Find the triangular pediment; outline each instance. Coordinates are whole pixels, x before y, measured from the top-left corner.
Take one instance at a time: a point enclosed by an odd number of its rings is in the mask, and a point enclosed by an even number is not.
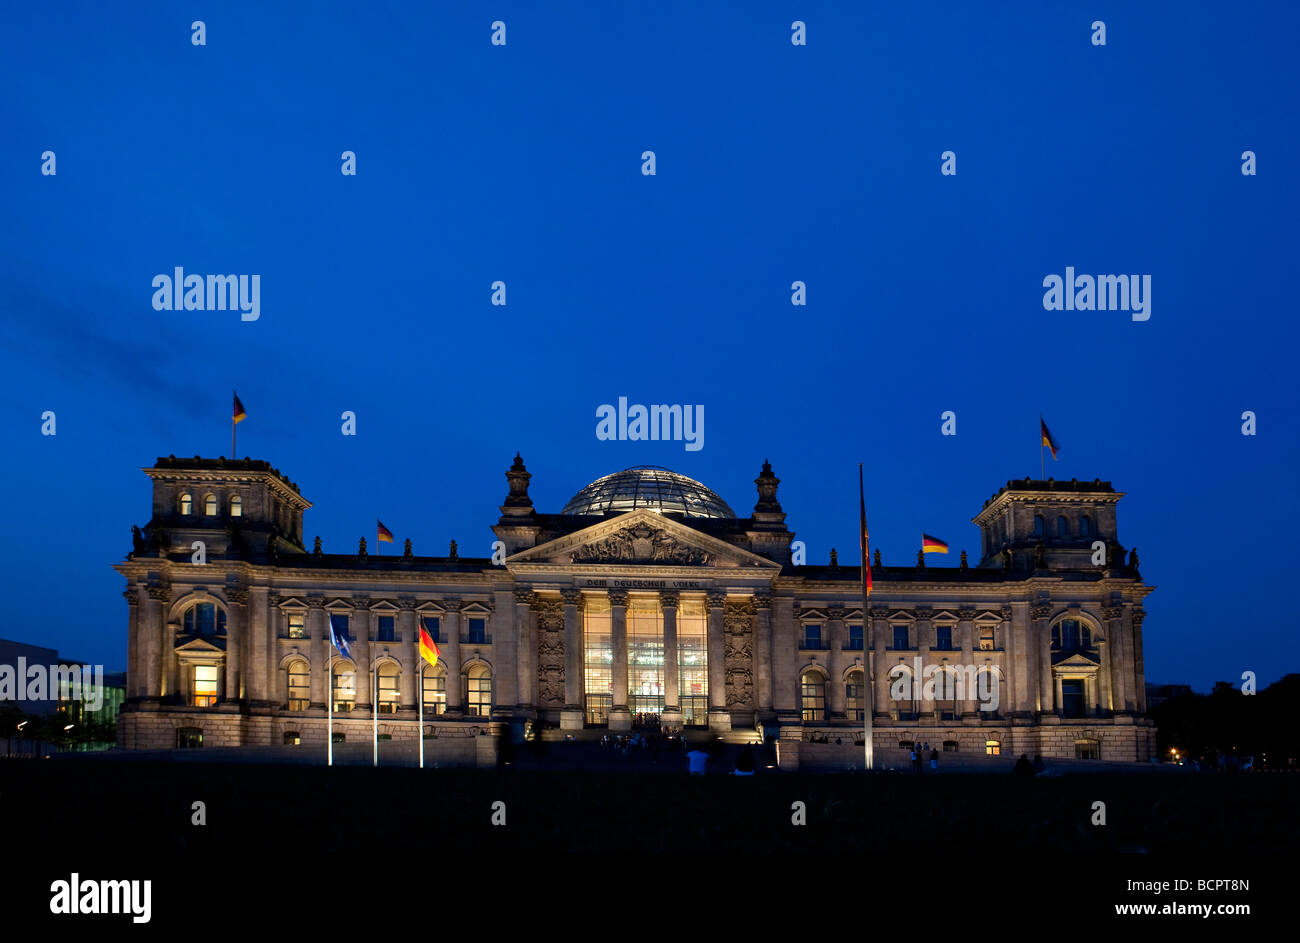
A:
[[[184,643],[175,647],[175,651],[179,653],[202,654],[225,653],[225,638],[220,636],[212,637],[195,637]]]
[[[1099,661],[1097,656],[1083,652],[1073,652],[1067,654],[1055,653],[1052,660],[1054,668],[1094,669],[1099,667]]]
[[[506,564],[610,565],[618,566],[641,565],[660,567],[717,567],[780,570],[780,564],[703,533],[649,510],[638,509],[507,557]]]

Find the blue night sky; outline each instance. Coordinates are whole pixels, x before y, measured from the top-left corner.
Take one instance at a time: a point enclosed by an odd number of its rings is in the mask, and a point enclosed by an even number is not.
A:
[[[1296,617],[1276,599],[1291,582],[1289,538],[1298,532],[1295,290],[1288,289],[1298,215],[1294,4],[712,2],[492,4],[257,3],[6,4],[1,16],[0,287],[7,519],[0,554],[11,613],[1,633],[120,669],[125,664],[126,610],[114,564],[151,513],[147,467],[160,455],[228,454],[231,388],[247,406],[237,453],[272,461],[314,502],[304,528],[331,552],[352,551],[379,517],[419,554],[488,555],[512,457],[523,452],[538,510],[555,511],[587,481],[633,464],[661,464],[703,481],[746,516],[765,457],[782,480],[779,497],[812,562],[857,561],[857,462],[865,461],[871,535],[888,565],[913,563],[923,529],[960,550],[979,551],[972,515],[1007,479],[1038,475],[1040,411],[1063,447],[1048,475],[1109,480],[1121,491],[1119,541],[1138,548],[1152,593],[1145,628],[1147,679],[1208,685],[1254,669],[1263,685],[1286,673]],[[152,310],[152,278],[179,265],[189,273],[260,273],[261,319],[246,324],[233,312]],[[1150,273],[1151,320],[1135,324],[1126,312],[1044,311],[1042,279],[1071,265],[1080,273]],[[706,443],[596,441],[595,408],[618,400],[704,405]],[[958,176],[940,176],[940,152],[956,151]],[[807,282],[807,308],[790,306],[792,281]],[[357,412],[359,436],[340,435],[342,411]],[[807,47],[790,45],[792,20],[807,22]],[[190,45],[191,20],[206,21],[207,46]],[[507,46],[489,44],[492,20],[507,22]],[[1258,176],[1239,172],[1244,149],[1258,153]],[[340,174],[341,152],[356,151],[358,176]],[[940,435],[942,411],[956,411],[958,435]],[[1090,44],[1092,20],[1106,21],[1107,46]],[[40,435],[42,411],[56,411],[57,436]],[[640,175],[644,149],[657,152],[657,176]],[[489,304],[496,279],[507,282],[507,307]],[[1258,436],[1240,434],[1246,409],[1258,413]],[[44,150],[57,153],[57,176],[40,175]]]

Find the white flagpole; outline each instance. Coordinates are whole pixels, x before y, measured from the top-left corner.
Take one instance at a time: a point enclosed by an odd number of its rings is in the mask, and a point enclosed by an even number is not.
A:
[[[329,715],[327,733],[327,765],[332,767],[332,674],[333,644],[331,635],[330,650],[327,660],[327,696]]]
[[[417,736],[419,743],[419,768],[423,770],[424,764],[423,731],[423,701],[422,697],[423,685],[423,657],[417,654],[417,658],[420,669],[419,675],[417,679],[418,689],[418,698],[419,724]]]
[[[372,727],[373,761],[372,765],[377,767],[377,758],[378,754],[377,743],[377,708],[378,700],[377,677],[377,666],[372,654],[371,660],[372,670],[372,686],[371,690],[372,704]]]

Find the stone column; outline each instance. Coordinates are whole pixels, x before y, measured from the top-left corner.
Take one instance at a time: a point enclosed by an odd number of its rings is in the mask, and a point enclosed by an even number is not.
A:
[[[148,598],[145,602],[141,636],[144,643],[144,687],[142,696],[154,700],[160,699],[163,689],[164,647],[167,642],[165,605],[169,600],[169,587],[155,584],[147,587]]]
[[[778,597],[773,600],[772,682],[773,692],[773,705],[780,723],[798,723],[800,719],[798,693],[798,666],[795,660],[797,656],[796,624],[794,616],[794,599],[790,597]]]
[[[249,587],[248,612],[245,622],[248,642],[244,649],[247,661],[244,671],[243,696],[250,706],[265,707],[276,706],[271,690],[268,663],[272,649],[269,637],[272,630],[269,618],[272,597],[268,587]],[[273,601],[278,604],[278,594]]]
[[[561,590],[564,615],[565,661],[565,705],[561,714],[561,728],[567,730],[581,730],[585,723],[585,692],[583,680],[583,662],[584,658],[582,613],[579,608],[582,601],[582,592],[576,588],[570,587]],[[626,697],[626,674],[624,674],[624,700]],[[617,697],[617,683],[614,684],[614,696]]]
[[[663,628],[664,664],[664,707],[661,721],[664,725],[681,726],[682,716],[680,708],[680,688],[679,653],[677,631],[677,614],[679,602],[679,592],[675,590],[661,590],[659,594]]]
[[[1143,608],[1134,608],[1131,615],[1132,627],[1132,654],[1135,701],[1135,709],[1138,714],[1145,714],[1147,709],[1144,678],[1144,665],[1142,635],[1142,626],[1146,613]]]
[[[772,617],[772,594],[759,592],[755,594],[754,599],[756,609],[755,650],[755,702],[757,706],[759,720],[769,720],[773,712],[772,669],[773,662],[772,653],[773,634]]]
[[[309,608],[306,615],[307,627],[310,638],[310,709],[327,709],[327,699],[329,695],[330,657],[333,653],[332,646],[327,639],[326,619],[327,615],[323,607],[323,598],[317,594],[308,597],[307,603]]]
[[[726,708],[725,671],[724,609],[726,592],[711,589],[706,595],[708,609],[707,620],[708,696],[708,722],[710,730],[721,731],[730,730],[730,716]]]
[[[958,631],[961,654],[960,678],[963,686],[962,697],[957,706],[960,718],[964,721],[978,721],[978,706],[976,702],[975,675],[966,668],[974,665],[974,642],[973,635],[976,610],[972,608],[959,608],[958,613]]]
[[[827,628],[830,639],[830,647],[828,661],[829,668],[828,721],[846,721],[846,693],[843,675],[843,644],[845,607],[837,606],[827,608],[828,620]]]
[[[925,689],[925,670],[930,666],[930,658],[932,627],[932,610],[927,607],[917,607],[915,612],[916,621],[913,626],[922,671],[921,675],[913,679],[913,697],[918,717],[937,717],[937,704],[935,700],[926,700],[923,696]]]
[[[248,590],[241,588],[227,587],[226,594],[228,602],[224,700],[233,704],[244,696],[242,683],[244,667],[241,663],[241,649],[245,646],[248,632]]]
[[[612,672],[612,704],[609,720],[609,730],[631,730],[631,715],[628,703],[629,675],[626,612],[628,593],[622,590],[612,590],[608,593],[611,605],[611,644],[613,657]]]
[[[1112,673],[1112,693],[1114,701],[1114,710],[1117,715],[1131,714],[1133,710],[1133,702],[1130,678],[1130,648],[1126,632],[1127,628],[1124,616],[1124,605],[1107,606],[1103,612],[1107,622],[1107,632],[1111,644],[1110,649]]]
[[[369,608],[369,599],[358,597],[353,600],[354,609],[351,620],[351,630],[354,634],[354,642],[351,647],[356,665],[356,693],[353,711],[369,715],[372,704],[371,672],[372,656],[371,646],[372,630],[372,614]]]
[[[416,686],[423,662],[418,653],[415,601],[413,597],[403,596],[398,599],[399,610],[397,618],[397,628],[401,646],[401,674],[399,680],[399,711],[415,712],[418,708]]]
[[[128,652],[126,697],[131,698],[139,697],[143,673],[140,660],[141,648],[139,635],[140,621],[140,603],[138,591],[131,585],[122,593],[128,605]]]
[[[1042,715],[1054,716],[1057,705],[1056,694],[1051,663],[1051,640],[1048,622],[1053,608],[1047,602],[1033,605],[1031,613],[1033,619],[1032,632],[1035,640],[1038,672],[1038,709]]]
[[[445,649],[446,707],[444,715],[447,719],[456,719],[464,716],[463,697],[464,693],[461,676],[461,657],[460,644],[461,628],[460,599],[452,597],[443,600],[445,615],[441,623],[446,636]]]
[[[870,610],[873,627],[873,636],[875,648],[875,673],[873,679],[873,697],[875,716],[884,720],[891,719],[891,708],[889,694],[889,688],[887,644],[889,633],[888,608],[875,608]]]
[[[1011,604],[1011,620],[1008,624],[1008,639],[1007,668],[1014,674],[1008,679],[1013,692],[1012,701],[1015,712],[1027,717],[1036,713],[1038,703],[1036,646],[1031,645],[1032,639],[1029,623],[1029,602],[1017,601]],[[1004,606],[1004,619],[1007,610]]]
[[[532,711],[536,707],[535,684],[536,669],[535,663],[536,644],[533,629],[531,601],[533,596],[533,588],[516,584],[512,589],[514,604],[514,626],[516,640],[517,710]]]

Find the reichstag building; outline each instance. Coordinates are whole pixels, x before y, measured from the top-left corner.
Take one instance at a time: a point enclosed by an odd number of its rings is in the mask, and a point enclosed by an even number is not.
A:
[[[495,530],[500,550],[495,558],[415,556],[408,540],[403,553],[323,553],[320,540],[304,543],[303,514],[310,506],[296,484],[264,461],[172,457],[144,470],[153,481],[152,517],[133,531],[134,551],[114,568],[125,578],[129,637],[128,690],[118,727],[121,747],[325,745],[330,697],[336,741],[370,743],[376,711],[384,740],[445,742],[525,730],[582,738],[641,727],[676,728],[734,739],[765,735],[778,741],[781,767],[811,766],[827,744],[840,744],[844,766],[861,760],[864,711],[872,710],[875,754],[892,756],[914,743],[965,753],[1148,760],[1155,732],[1146,715],[1142,646],[1144,585],[1136,557],[1118,543],[1116,509],[1121,494],[1104,481],[1008,481],[975,515],[980,559],[936,567],[919,554],[914,566],[883,565],[876,551],[865,612],[857,563],[796,565],[774,471],[764,462],[752,512],[744,518],[705,485],[664,468],[635,466],[584,486],[557,514],[537,511],[529,495],[530,472],[516,455]],[[435,640],[442,655],[431,669],[417,655],[417,620]],[[350,659],[334,654],[327,626],[333,614],[352,640]],[[980,679],[981,685],[924,684],[922,677]]]

